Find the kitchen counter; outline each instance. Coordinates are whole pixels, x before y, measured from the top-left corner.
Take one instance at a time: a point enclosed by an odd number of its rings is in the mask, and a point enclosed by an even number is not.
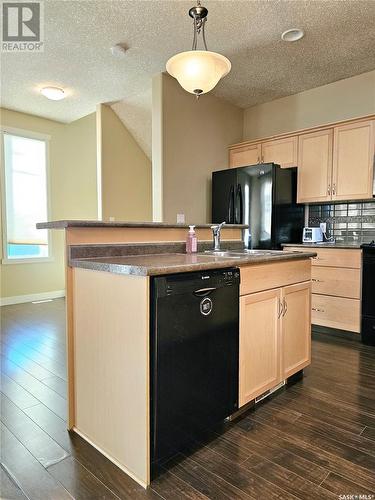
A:
[[[313,252],[288,252],[286,251],[270,255],[240,255],[236,258],[230,257],[220,257],[212,255],[198,254],[170,253],[166,253],[146,255],[129,255],[113,257],[107,257],[79,259],[71,259],[69,264],[73,267],[81,268],[120,274],[144,276],[151,276],[184,272],[190,272],[229,267],[251,265],[270,262],[281,261],[305,259],[317,255]]]
[[[62,220],[37,224],[39,228],[63,230],[65,234],[66,266],[67,350],[68,380],[68,429],[73,430],[93,445],[125,472],[145,487],[151,482],[150,440],[151,436],[150,419],[150,318],[152,314],[151,276],[235,267],[241,266],[240,300],[244,307],[243,335],[254,330],[258,339],[259,324],[268,316],[276,316],[263,330],[268,339],[271,365],[266,372],[263,367],[256,372],[265,374],[269,387],[260,386],[262,393],[305,366],[310,363],[310,301],[311,257],[315,256],[314,251],[286,251],[268,255],[240,255],[236,258],[203,254],[212,247],[211,224],[197,225],[198,254],[184,254],[188,225],[176,224],[129,222],[77,221]],[[279,339],[275,339],[282,330],[282,320],[287,326],[293,340],[297,336],[297,346],[304,342],[304,352],[294,353],[294,340],[284,359],[293,359],[293,371],[286,363],[282,372],[274,367],[280,364],[281,352],[273,347],[282,345]],[[222,228],[221,241],[223,250],[239,250],[243,248],[242,235],[244,225],[226,225]],[[245,326],[253,323],[252,296],[264,300],[267,314],[262,313],[252,328]],[[280,316],[281,300],[290,301],[289,310],[285,305],[283,321]],[[243,387],[250,389],[243,397],[248,398],[252,390],[247,381]],[[304,319],[301,324],[301,302],[304,306]],[[254,354],[253,348],[247,358]]]
[[[174,224],[158,222],[151,222],[149,221],[143,222],[111,221],[95,220],[56,220],[58,221],[41,222],[36,225],[38,229],[56,229],[79,228],[180,228],[188,229],[189,225],[185,223],[181,224]],[[249,227],[248,225],[232,224],[225,224],[225,228],[244,229]],[[212,224],[196,224],[195,227],[199,229],[206,228],[211,228]]]
[[[284,249],[284,247],[290,247],[313,248],[317,248],[315,249],[322,248],[328,248],[355,249],[360,249],[362,243],[350,243],[340,242],[336,242],[334,243],[306,243],[286,244],[282,245]]]

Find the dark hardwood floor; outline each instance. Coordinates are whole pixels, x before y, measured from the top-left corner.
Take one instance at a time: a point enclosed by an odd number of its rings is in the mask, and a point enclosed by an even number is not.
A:
[[[341,495],[368,495],[366,499],[375,498],[375,349],[352,341],[320,334],[313,336],[313,365],[306,370],[304,379],[289,387],[220,430],[214,429],[199,443],[184,454],[179,454],[167,463],[164,472],[146,491],[81,438],[65,430],[66,404],[65,345],[64,332],[64,301],[59,299],[51,302],[2,307],[1,368],[1,498],[6,499],[149,499],[275,499],[336,499]]]

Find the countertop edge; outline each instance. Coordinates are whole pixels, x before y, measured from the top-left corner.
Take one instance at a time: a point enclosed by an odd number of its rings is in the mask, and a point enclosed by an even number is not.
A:
[[[103,262],[93,259],[72,259],[69,264],[71,267],[112,273],[117,274],[141,276],[145,277],[178,273],[201,271],[213,269],[236,267],[244,267],[254,265],[281,262],[291,260],[305,260],[317,255],[313,252],[292,252],[288,254],[274,256],[256,257],[245,257],[242,259],[226,259],[224,256],[221,261],[216,260],[212,262],[198,263],[191,263],[166,266],[147,266],[110,262]]]
[[[134,228],[159,228],[188,229],[190,224],[174,224],[159,222],[138,222],[116,221],[111,222],[109,221],[87,220],[58,220],[56,221],[40,222],[36,224],[37,229],[56,229],[79,228],[104,228],[109,227],[116,228],[120,227],[127,228],[125,227]],[[224,228],[233,229],[244,229],[249,227],[248,225],[238,224],[225,224]],[[208,224],[195,224],[196,229],[210,228],[214,223]]]

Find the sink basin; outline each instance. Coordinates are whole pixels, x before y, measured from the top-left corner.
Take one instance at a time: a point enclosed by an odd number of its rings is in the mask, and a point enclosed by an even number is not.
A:
[[[283,253],[283,251],[281,250],[274,250],[248,249],[244,249],[240,251],[231,251],[234,253],[239,253],[247,255],[260,255],[258,256],[267,255],[277,255]]]
[[[207,257],[219,257],[228,258],[239,259],[245,254],[236,253],[229,251],[218,251],[208,250],[203,253],[199,254],[200,256]]]
[[[272,250],[258,250],[245,249],[241,250],[225,250],[221,251],[209,250],[205,250],[204,254],[212,256],[222,257],[229,258],[241,258],[242,256],[251,255],[258,256],[275,255],[282,253],[282,251]]]

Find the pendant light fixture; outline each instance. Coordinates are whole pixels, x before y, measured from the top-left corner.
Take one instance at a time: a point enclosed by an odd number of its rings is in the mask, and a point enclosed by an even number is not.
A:
[[[192,50],[176,54],[167,61],[166,68],[169,74],[178,80],[179,84],[188,92],[195,94],[198,99],[201,94],[204,94],[212,90],[222,78],[228,74],[231,68],[231,62],[224,56],[214,52],[208,51],[205,36],[205,24],[207,19],[208,11],[205,7],[201,6],[200,0],[198,0],[197,5],[189,10],[189,16],[193,18],[194,33],[193,38]],[[197,50],[198,35],[202,35],[204,50]]]

